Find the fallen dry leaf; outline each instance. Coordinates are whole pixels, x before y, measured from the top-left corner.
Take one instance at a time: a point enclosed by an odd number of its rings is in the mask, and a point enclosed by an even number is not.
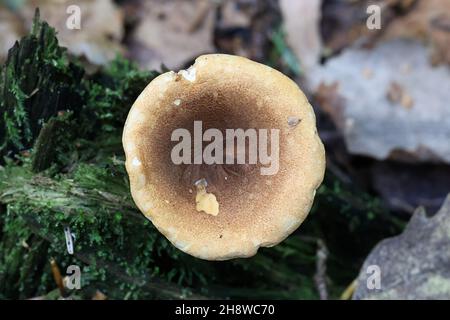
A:
[[[259,62],[267,62],[267,57],[271,54],[270,51],[273,47],[275,38],[281,22],[281,15],[277,0],[226,0],[220,2],[215,15],[216,18],[214,32],[214,44],[218,51],[231,54],[243,56]]]
[[[41,18],[47,22],[58,31],[58,39],[61,45],[67,47],[70,52],[76,55],[85,56],[90,63],[97,64],[104,64],[114,58],[117,53],[123,52],[123,47],[119,44],[123,36],[123,19],[122,12],[113,4],[112,0],[98,0],[94,1],[86,0],[75,1],[67,0],[31,0],[20,10],[27,22],[31,22],[36,6],[40,9]],[[74,4],[79,6],[81,14],[81,29],[69,29],[66,25],[67,20],[71,14],[67,12],[67,8]]]
[[[218,22],[220,23],[220,28],[249,28],[251,21],[251,14],[250,10],[244,10],[247,9],[243,6],[240,6],[239,0],[225,0],[221,6],[221,17]]]
[[[319,107],[323,111],[330,116],[339,129],[344,130],[345,122],[345,118],[343,117],[345,108],[345,101],[343,97],[339,94],[339,84],[337,81],[329,84],[320,83],[314,95],[314,99]]]
[[[153,0],[144,2],[140,12],[141,18],[133,35],[133,39],[137,44],[145,53],[138,55],[138,59],[141,65],[147,68],[154,69],[159,69],[162,63],[170,69],[179,68],[194,58],[201,54],[213,52],[214,48],[212,44],[214,21],[214,10],[215,4],[207,0],[195,1],[167,0]]]
[[[370,0],[359,0],[355,1],[324,1],[322,8],[322,16],[320,28],[323,39],[324,45],[328,54],[337,52],[351,45],[356,41],[365,37],[369,46],[378,38],[391,21],[394,21],[403,16],[413,9],[417,0],[380,0],[376,1]],[[381,30],[373,29],[368,29],[366,23],[369,16],[367,12],[368,5],[377,4],[381,10]]]
[[[92,300],[107,300],[107,296],[102,292],[100,290],[96,290],[95,294],[93,295]]]
[[[432,47],[431,60],[433,64],[445,63],[450,64],[450,1],[444,0],[417,0],[416,5],[406,15],[398,17],[391,22],[386,28],[381,30],[383,32],[381,39],[387,40],[399,38],[406,38],[421,39],[426,42],[431,44]]]
[[[356,47],[347,49],[337,56],[328,60],[326,64],[317,68],[307,76],[313,92],[323,96],[323,91],[329,87],[327,105],[321,106],[330,114],[343,135],[348,149],[351,154],[365,155],[381,160],[389,158],[403,160],[407,153],[409,160],[440,162],[450,163],[450,109],[447,104],[450,99],[450,67],[446,65],[435,67],[431,66],[428,60],[428,50],[418,41],[397,40],[381,43],[371,50]],[[338,93],[344,101],[343,108],[336,96],[336,90],[332,84],[339,83]],[[361,71],[365,68],[373,70],[373,75],[368,80]],[[393,107],[391,100],[396,101],[403,107],[399,108]],[[402,85],[396,90],[391,90],[394,82]],[[385,95],[388,90],[392,91],[390,99]]]
[[[319,63],[322,47],[320,32],[320,25],[322,0],[299,0],[295,1],[289,0],[280,0],[280,7],[284,20],[284,25],[287,36],[287,40],[304,70],[307,72]]]

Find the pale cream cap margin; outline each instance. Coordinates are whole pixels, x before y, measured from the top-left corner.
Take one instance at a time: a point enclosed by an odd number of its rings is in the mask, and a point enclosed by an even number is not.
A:
[[[178,74],[172,71],[163,74],[154,79],[139,96],[130,111],[124,127],[122,140],[126,157],[126,167],[130,180],[131,195],[139,209],[174,246],[191,255],[205,260],[224,260],[241,257],[249,257],[254,255],[260,247],[268,247],[276,245],[298,228],[310,211],[316,191],[323,179],[325,170],[325,150],[317,132],[314,112],[306,97],[296,84],[283,74],[269,67],[242,57],[220,54],[211,54],[198,57],[191,68]],[[143,146],[136,142],[140,140],[139,134],[145,126],[153,127],[152,118],[155,111],[161,108],[162,103],[172,103],[164,100],[164,94],[169,90],[171,85],[185,84],[190,86],[203,85],[207,82],[214,86],[227,86],[230,82],[248,81],[251,79],[268,90],[260,93],[261,99],[273,104],[274,117],[282,117],[287,122],[288,117],[294,114],[302,120],[298,127],[287,134],[281,134],[279,139],[288,139],[285,157],[286,176],[285,189],[271,192],[269,198],[265,196],[267,212],[251,213],[254,223],[234,231],[232,226],[225,219],[222,226],[219,219],[208,225],[203,220],[195,221],[185,218],[181,211],[186,208],[174,208],[166,203],[164,199],[158,199],[156,188],[148,174],[144,172],[138,154],[146,151]],[[224,239],[217,237],[219,232],[225,235]],[[263,218],[259,224],[257,219],[260,214]],[[199,217],[203,217],[205,213],[198,213]],[[250,88],[253,83],[246,83]],[[195,210],[194,202],[191,210]]]

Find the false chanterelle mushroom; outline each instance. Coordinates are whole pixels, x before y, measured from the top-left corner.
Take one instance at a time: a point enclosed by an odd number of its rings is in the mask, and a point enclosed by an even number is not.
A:
[[[200,56],[189,69],[178,72],[167,72],[154,79],[139,96],[130,111],[123,131],[123,143],[133,199],[143,213],[176,247],[189,254],[206,260],[221,260],[254,255],[259,247],[268,247],[278,244],[296,229],[306,217],[311,207],[316,191],[323,179],[325,164],[324,149],[317,132],[314,113],[304,94],[293,81],[274,69],[241,57],[218,54]],[[221,162],[202,159],[206,152],[216,160],[226,159]],[[227,143],[231,140],[236,142],[229,149]],[[239,145],[238,135],[245,136]]]

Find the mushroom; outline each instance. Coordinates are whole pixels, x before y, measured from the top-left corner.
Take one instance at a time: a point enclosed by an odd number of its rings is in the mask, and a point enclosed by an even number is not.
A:
[[[283,74],[269,67],[241,57],[221,54],[211,54],[198,57],[190,68],[176,73],[172,71],[158,76],[143,91],[132,106],[124,127],[123,141],[132,197],[140,210],[173,245],[192,256],[208,260],[223,260],[254,255],[260,247],[268,247],[276,245],[297,229],[306,217],[312,205],[316,191],[323,179],[325,168],[325,152],[316,128],[315,114],[306,97],[295,83]],[[214,140],[205,133],[214,128],[216,146],[226,145],[229,129],[256,130],[258,142],[264,141],[262,133],[267,133],[267,145],[258,144],[259,159],[256,163],[249,161],[251,136],[246,136],[244,145],[227,149],[223,154],[224,161],[211,163],[198,160]],[[191,161],[179,162],[173,160],[174,148],[180,144],[180,139],[174,139],[174,133],[178,128],[190,134],[191,149],[183,149],[182,156]],[[274,170],[268,170],[270,164],[261,157],[264,152],[277,162]],[[201,150],[194,145],[201,138]],[[222,142],[216,140],[222,133],[224,138]],[[199,122],[203,131],[197,131]],[[245,162],[234,161],[240,158]]]

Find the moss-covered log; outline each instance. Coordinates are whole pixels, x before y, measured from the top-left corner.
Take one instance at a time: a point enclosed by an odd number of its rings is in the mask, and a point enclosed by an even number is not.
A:
[[[7,59],[0,72],[0,108],[1,112],[0,125],[0,156],[13,152],[20,151],[31,147],[43,124],[51,117],[63,110],[70,110],[78,112],[83,104],[83,95],[80,84],[84,73],[84,69],[77,64],[69,61],[65,49],[58,46],[55,30],[49,27],[46,23],[39,20],[39,12],[37,11],[31,33],[15,44],[9,51]]]

